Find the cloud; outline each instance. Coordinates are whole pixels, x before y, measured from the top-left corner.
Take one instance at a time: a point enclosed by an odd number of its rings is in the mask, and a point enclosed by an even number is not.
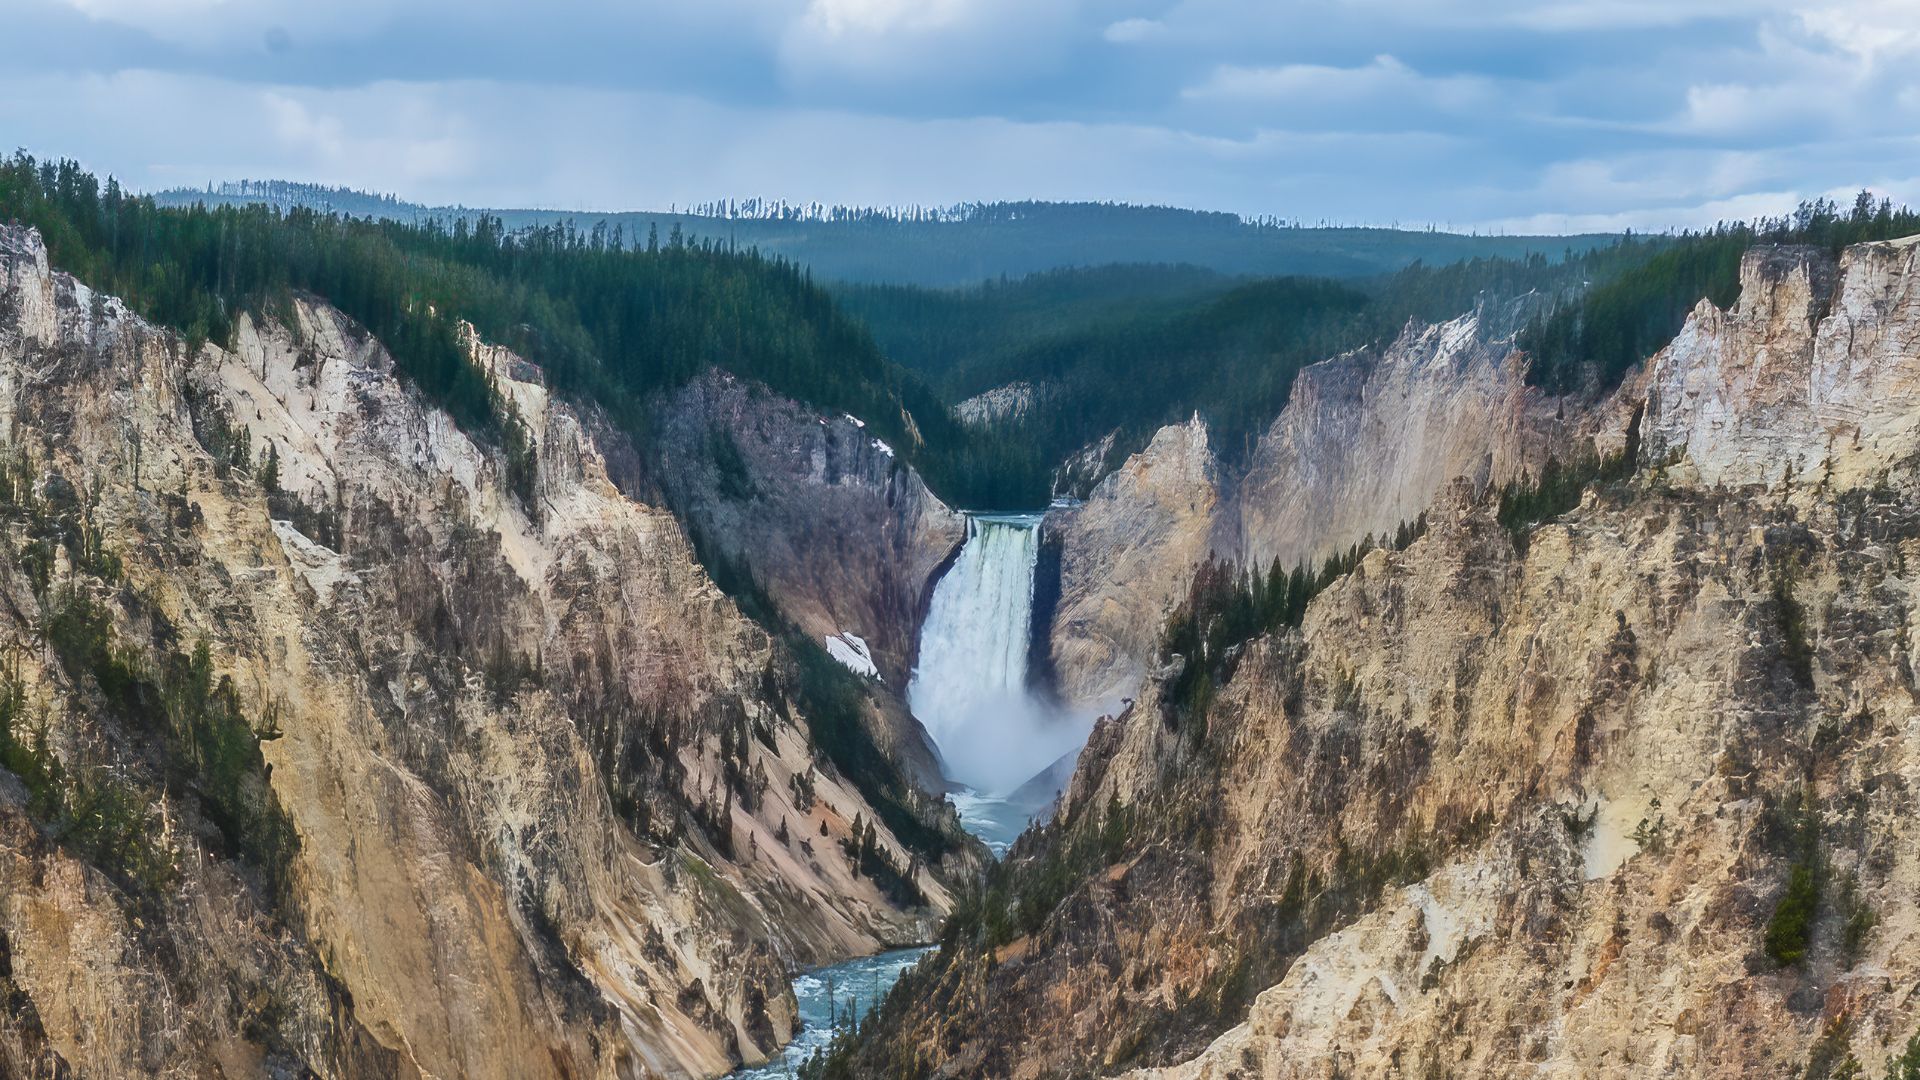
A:
[[[1831,111],[1836,102],[1820,100],[1830,96],[1821,92],[1808,97],[1806,87],[1795,85],[1708,84],[1691,86],[1687,89],[1685,113],[1678,127],[1696,132],[1729,135],[1761,133],[1817,120]]]
[[[1301,64],[1267,67],[1220,66],[1204,82],[1182,92],[1188,101],[1221,101],[1290,104],[1315,108],[1362,102],[1457,109],[1485,103],[1493,94],[1489,80],[1473,77],[1427,78],[1392,56],[1381,54],[1364,66],[1348,68]]]
[[[1847,4],[1832,4],[1803,8],[1796,12],[1799,21],[1809,34],[1826,40],[1856,56],[1872,61],[1888,58],[1908,57],[1920,52],[1920,7],[1908,0],[1868,0]]]
[[[1510,25],[1550,32],[1575,33],[1603,29],[1649,30],[1673,27],[1700,21],[1748,17],[1768,8],[1767,0],[1725,0],[1721,2],[1663,2],[1659,0],[1583,0],[1571,3],[1525,4],[1509,10],[1504,15]]]
[[[965,21],[971,10],[978,9],[967,0],[812,0],[801,20],[809,30],[829,39],[905,32],[923,32],[949,29]]]
[[[47,152],[70,153],[143,189],[235,177],[277,176],[400,192],[422,201],[511,206],[661,207],[734,194],[768,194],[797,200],[946,203],[977,197],[1177,199],[1181,164],[1231,157],[1237,145],[1134,124],[1024,123],[994,118],[925,121],[874,117],[827,109],[760,110],[728,107],[682,96],[475,81],[423,84],[387,83],[340,90],[242,84],[204,77],[132,72],[72,81],[56,77],[0,77],[0,125]],[[226,122],[216,129],[197,120],[216,108]]]
[[[1125,19],[1111,23],[1102,31],[1103,38],[1110,43],[1121,44],[1131,44],[1149,41],[1166,33],[1166,25],[1158,20],[1136,17]]]
[[[335,40],[360,36],[381,23],[384,10],[375,0],[331,0],[325,4],[301,3],[290,0],[62,0],[67,5],[94,21],[142,31],[158,40],[206,52],[238,47],[251,49],[265,42],[270,32],[278,40]]]
[[[1085,17],[1080,3],[1070,0],[1036,3],[1031,0],[810,0],[804,12],[790,22],[782,34],[778,50],[778,64],[788,87],[828,103],[848,103],[847,90],[868,96],[879,89],[910,97],[924,91],[950,92],[958,88],[991,88],[1009,81],[1020,82],[1055,71],[1073,47]]]
[[[143,190],[237,178],[287,177],[360,186],[383,191],[448,191],[470,181],[485,168],[480,148],[495,156],[506,153],[505,142],[474,118],[487,116],[480,100],[459,101],[441,89],[397,84],[377,84],[345,91],[252,86],[204,77],[132,71],[72,80],[50,75],[0,79],[0,124],[29,148],[48,155],[68,155]],[[222,123],[210,126],[202,118],[218,115]]]
[[[1541,212],[1519,217],[1498,218],[1474,223],[1475,231],[1514,235],[1613,233],[1625,231],[1657,232],[1680,228],[1704,228],[1719,222],[1748,220],[1783,214],[1803,197],[1794,191],[1752,192],[1730,198],[1697,203],[1677,202],[1656,203],[1627,210],[1596,212]]]
[[[1920,114],[1914,111],[1910,95],[1920,84],[1913,66],[1898,54],[1916,45],[1885,22],[1869,22],[1878,9],[1869,3],[1845,24],[1799,12],[1792,18],[1762,24],[1756,36],[1757,47],[1737,54],[1737,62],[1711,65],[1684,88],[1684,105],[1664,129],[1680,134],[1752,145],[1912,132]],[[1920,15],[1908,18],[1920,28]]]
[[[1154,201],[1320,220],[1484,225],[1700,224],[1701,215],[1789,207],[1796,198],[1920,175],[1920,4],[1900,0],[848,0],[550,0],[537,18],[505,0],[0,0],[11,52],[0,82],[0,131],[41,154],[73,153],[142,186],[273,175],[377,188],[431,201],[630,207],[753,195],[875,204],[1036,197]]]

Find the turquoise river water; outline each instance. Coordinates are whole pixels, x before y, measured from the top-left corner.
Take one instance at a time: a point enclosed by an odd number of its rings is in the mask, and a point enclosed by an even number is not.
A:
[[[832,1021],[835,1011],[844,1016],[850,1009],[863,1018],[905,972],[912,968],[931,949],[920,947],[892,951],[806,972],[796,977],[792,985],[798,1005],[802,1028],[781,1055],[767,1065],[739,1070],[732,1075],[737,1080],[783,1080],[796,1075],[799,1065],[828,1044],[832,1036]]]

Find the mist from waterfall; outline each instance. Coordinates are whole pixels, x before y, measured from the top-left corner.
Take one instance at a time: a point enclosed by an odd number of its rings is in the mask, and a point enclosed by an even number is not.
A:
[[[1069,719],[1039,699],[1028,686],[1028,658],[1033,615],[1034,581],[1042,529],[1039,515],[969,516],[967,539],[953,566],[938,582],[921,634],[917,664],[908,691],[908,703],[939,749],[949,778],[988,795],[1007,795],[1083,742],[1088,725]]]

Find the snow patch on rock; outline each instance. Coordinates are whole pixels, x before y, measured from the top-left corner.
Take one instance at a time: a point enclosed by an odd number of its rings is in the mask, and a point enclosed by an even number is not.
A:
[[[837,661],[858,675],[878,680],[880,676],[876,665],[873,660],[867,643],[858,635],[844,631],[839,634],[827,636],[824,640],[827,651]]]

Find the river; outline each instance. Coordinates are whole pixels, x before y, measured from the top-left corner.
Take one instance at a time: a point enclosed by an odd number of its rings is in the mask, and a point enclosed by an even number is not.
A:
[[[1001,857],[1035,815],[1045,813],[1071,773],[1073,760],[1091,722],[1067,715],[1035,694],[1028,678],[1035,573],[1041,540],[1041,514],[970,514],[964,549],[934,590],[907,696],[914,715],[924,723],[956,788],[950,795],[964,825]],[[835,1011],[844,1017],[850,1007],[862,1018],[929,949],[913,947],[798,974],[793,983],[802,1029],[773,1063],[733,1073],[734,1080],[782,1080],[795,1075],[800,1064],[831,1043]]]
[[[799,1065],[831,1042],[834,1012],[844,1015],[850,1009],[863,1018],[897,981],[932,949],[917,947],[887,952],[801,973],[793,982],[802,1028],[778,1057],[766,1065],[738,1070],[731,1076],[736,1080],[783,1080],[796,1075]]]

